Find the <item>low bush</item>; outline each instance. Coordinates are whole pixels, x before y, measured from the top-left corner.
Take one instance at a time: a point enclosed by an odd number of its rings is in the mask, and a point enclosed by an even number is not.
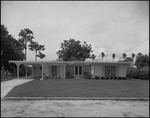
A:
[[[91,79],[92,77],[92,75],[88,72],[84,72],[84,78],[87,79]]]
[[[95,79],[99,79],[99,76],[95,76]]]
[[[106,78],[102,76],[101,79],[105,79]]]

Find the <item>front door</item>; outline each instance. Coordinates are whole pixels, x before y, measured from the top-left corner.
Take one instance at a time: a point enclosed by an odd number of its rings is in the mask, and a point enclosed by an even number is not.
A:
[[[74,72],[75,76],[82,76],[82,66],[76,65],[74,69]]]

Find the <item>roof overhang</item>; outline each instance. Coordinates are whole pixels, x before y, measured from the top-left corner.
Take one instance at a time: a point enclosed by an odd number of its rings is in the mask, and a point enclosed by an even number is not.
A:
[[[131,62],[91,62],[83,61],[79,62],[73,61],[16,61],[10,60],[9,63],[22,64],[32,65],[43,64],[67,64],[71,65],[78,64],[93,65],[98,64],[116,64],[119,65],[117,64],[121,65],[125,65],[123,64],[127,65],[133,63]]]

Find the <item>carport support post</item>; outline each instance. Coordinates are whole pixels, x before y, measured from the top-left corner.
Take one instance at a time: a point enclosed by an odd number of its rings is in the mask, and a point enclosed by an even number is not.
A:
[[[27,69],[28,65],[24,65],[26,66],[26,79],[27,77]]]
[[[19,68],[20,64],[16,64],[17,66],[17,79],[19,79]]]
[[[93,78],[94,76],[94,65],[91,65],[91,74]]]
[[[64,80],[66,77],[66,65],[64,65]]]
[[[41,80],[45,79],[44,78],[43,75],[44,70],[43,72],[44,66],[44,64],[41,64],[42,68],[42,76]]]

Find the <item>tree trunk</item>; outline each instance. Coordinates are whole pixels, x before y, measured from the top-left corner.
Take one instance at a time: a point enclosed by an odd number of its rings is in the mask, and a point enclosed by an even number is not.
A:
[[[26,62],[26,58],[27,52],[25,47],[25,49],[25,60]]]
[[[35,49],[35,61],[37,61],[37,51]]]
[[[25,43],[25,62],[27,58],[26,59],[27,55],[27,50],[26,52],[27,48],[27,43]]]

